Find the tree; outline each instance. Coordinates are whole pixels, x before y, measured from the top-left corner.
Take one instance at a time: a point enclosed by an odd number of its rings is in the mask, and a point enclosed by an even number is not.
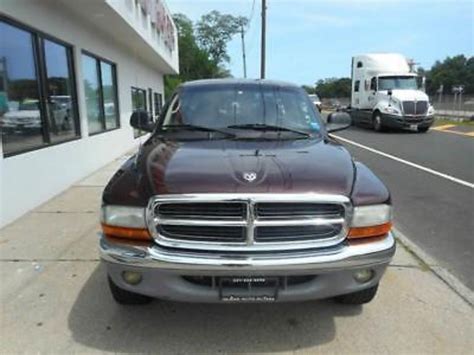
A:
[[[348,97],[351,95],[351,78],[328,78],[326,79],[322,79],[317,81],[315,91],[320,97],[325,98]]]
[[[424,74],[427,79],[427,92],[434,95],[442,83],[444,87],[444,93],[451,93],[452,87],[458,85],[464,85],[464,93],[469,94],[474,94],[474,57],[467,58],[463,55],[458,55],[453,57],[447,57],[443,62],[437,61],[435,63],[429,71],[425,71],[421,68],[420,74]]]
[[[227,53],[227,44],[232,37],[241,30],[241,27],[246,26],[248,22],[248,19],[244,17],[237,17],[219,12],[215,10],[203,16],[197,24],[197,37],[200,47],[208,52],[212,61],[216,64],[222,64],[230,61],[230,59]]]
[[[306,85],[302,85],[302,88],[309,94],[314,94],[315,92],[315,88],[311,86]]]
[[[227,43],[236,32],[241,24],[246,25],[248,19],[241,17],[236,17],[229,15],[223,15],[216,11],[203,16],[196,27],[191,20],[183,14],[174,14],[173,19],[176,25],[178,34],[178,42],[180,75],[169,75],[165,77],[165,96],[169,98],[171,94],[179,84],[186,81],[199,79],[229,77],[231,73],[223,66],[229,59],[227,52]]]

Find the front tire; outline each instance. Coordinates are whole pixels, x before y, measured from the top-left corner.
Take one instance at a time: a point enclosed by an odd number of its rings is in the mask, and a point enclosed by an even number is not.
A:
[[[418,132],[421,133],[426,133],[429,129],[431,127],[427,126],[429,127],[418,127]]]
[[[373,287],[352,293],[335,297],[335,301],[338,303],[344,304],[359,305],[367,303],[374,299],[378,288],[378,284]]]
[[[384,127],[382,123],[382,117],[380,112],[376,112],[373,117],[372,124],[373,129],[377,132],[381,132],[384,131]]]
[[[125,305],[136,305],[147,304],[154,300],[150,297],[131,292],[123,289],[117,286],[109,276],[108,278],[109,286],[110,290],[115,301],[120,304]]]

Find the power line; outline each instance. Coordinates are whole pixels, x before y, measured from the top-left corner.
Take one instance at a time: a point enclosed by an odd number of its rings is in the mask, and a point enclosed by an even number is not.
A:
[[[255,4],[255,0],[253,0],[251,9],[250,16],[247,18],[249,19],[245,30],[245,33],[249,30],[254,13]]]

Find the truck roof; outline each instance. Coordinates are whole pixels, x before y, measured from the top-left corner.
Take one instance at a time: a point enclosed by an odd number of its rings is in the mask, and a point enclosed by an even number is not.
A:
[[[253,85],[276,86],[283,87],[296,88],[300,89],[300,87],[294,84],[282,81],[273,80],[265,79],[245,79],[227,78],[222,79],[203,79],[199,80],[189,81],[180,85],[183,88],[199,87],[206,86],[229,85]]]
[[[365,54],[357,55],[353,57],[354,61],[353,65],[357,67],[357,62],[362,62],[362,70],[366,70],[375,73],[410,73],[410,69],[407,60],[403,55],[396,53],[369,53]]]

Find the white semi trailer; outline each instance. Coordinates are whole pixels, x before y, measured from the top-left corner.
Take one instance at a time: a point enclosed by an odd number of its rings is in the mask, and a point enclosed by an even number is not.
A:
[[[423,88],[424,84],[420,85],[420,81],[416,73],[411,72],[407,59],[403,55],[394,53],[373,53],[353,56],[352,64],[351,116],[354,124],[371,125],[377,132],[390,128],[400,128],[416,130],[420,132],[427,132],[434,120],[434,110]]]

